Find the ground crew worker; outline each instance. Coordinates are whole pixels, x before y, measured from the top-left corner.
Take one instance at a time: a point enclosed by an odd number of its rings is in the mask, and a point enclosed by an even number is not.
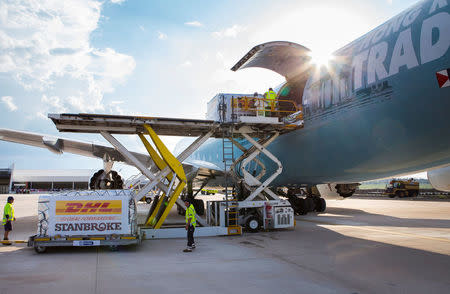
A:
[[[185,218],[186,222],[187,240],[187,248],[182,252],[192,252],[192,249],[195,249],[194,237],[194,233],[196,225],[196,212],[194,207],[191,202],[191,200],[186,199],[185,201],[186,211]]]
[[[264,95],[267,103],[268,101],[268,106],[265,108],[270,110],[269,111],[268,113],[266,110],[266,117],[269,112],[270,115],[270,111],[274,111],[276,106],[276,100],[275,100],[277,97],[276,91],[275,93],[272,88],[269,88],[269,89]]]
[[[9,240],[8,236],[10,231],[12,231],[12,221],[15,221],[14,210],[13,206],[12,205],[14,201],[14,199],[11,195],[7,198],[7,202],[4,208],[3,220],[2,224],[4,225],[4,241],[8,241]],[[11,243],[2,243],[5,245],[11,245]]]

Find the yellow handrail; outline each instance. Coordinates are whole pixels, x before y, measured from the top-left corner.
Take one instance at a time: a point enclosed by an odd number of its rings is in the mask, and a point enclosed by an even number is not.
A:
[[[234,109],[244,111],[255,111],[255,115],[257,111],[265,111],[273,113],[285,114],[282,116],[287,116],[287,115],[295,113],[301,110],[301,107],[298,107],[295,102],[291,100],[277,99],[268,99],[264,98],[254,97],[240,96],[242,97],[232,97],[232,104]],[[277,109],[276,105],[280,105],[280,102],[283,103],[291,104],[291,110]],[[266,105],[270,106],[270,110],[264,106]]]

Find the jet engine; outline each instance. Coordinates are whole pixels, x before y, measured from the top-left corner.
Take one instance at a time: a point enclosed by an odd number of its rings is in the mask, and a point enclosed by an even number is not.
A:
[[[356,190],[356,188],[361,184],[357,183],[349,183],[341,184],[333,183],[329,183],[327,184],[320,184],[316,185],[321,197],[325,199],[341,199],[349,197],[353,195]]]
[[[102,169],[98,171],[91,177],[89,185],[90,189],[94,190],[97,189],[123,189],[123,181],[121,177],[116,171],[112,170],[111,171],[107,173]]]
[[[446,192],[450,192],[450,165],[448,166],[443,168],[432,170],[427,172],[427,176],[430,183],[436,190],[444,191]]]

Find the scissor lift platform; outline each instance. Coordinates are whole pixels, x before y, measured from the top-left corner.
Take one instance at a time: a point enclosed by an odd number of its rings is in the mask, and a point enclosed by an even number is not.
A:
[[[49,114],[48,116],[54,123],[57,129],[61,132],[92,133],[96,133],[107,132],[111,134],[133,134],[146,133],[144,125],[148,125],[160,136],[187,136],[198,137],[213,130],[211,137],[216,138],[222,138],[223,134],[222,128],[232,128],[233,134],[240,134],[245,133],[253,137],[259,137],[268,133],[277,132],[281,134],[291,131],[299,127],[295,126],[278,123],[264,122],[262,117],[262,122],[255,121],[243,123],[221,123],[211,120],[186,119],[182,118],[149,117],[141,116],[108,115],[102,114]]]
[[[157,238],[172,237],[184,232],[180,229],[168,229],[160,230],[170,210],[175,203],[185,209],[184,203],[179,196],[187,182],[182,163],[209,138],[224,138],[224,133],[229,134],[230,140],[245,153],[233,165],[232,169],[238,162],[242,161],[241,169],[244,175],[244,180],[253,191],[247,200],[251,201],[263,193],[268,200],[276,200],[280,199],[268,187],[275,177],[279,175],[282,169],[281,164],[266,148],[278,135],[300,128],[301,126],[282,123],[272,118],[259,117],[245,122],[220,122],[213,120],[206,120],[158,117],[93,114],[49,114],[48,117],[54,122],[57,129],[61,132],[90,133],[100,133],[125,158],[127,163],[137,168],[143,175],[149,179],[148,183],[135,194],[135,200],[141,199],[151,191],[156,188],[160,191],[147,217],[147,221],[140,231],[148,238]],[[259,181],[262,177],[254,177],[244,170],[246,165],[260,153],[264,153],[278,165],[277,171],[263,182]],[[115,138],[114,134],[131,134],[138,135],[146,148],[153,163],[151,168],[140,161]],[[159,137],[160,135],[169,136],[183,136],[198,137],[195,141],[176,157],[168,150]],[[218,227],[210,227],[205,219],[197,217],[199,224],[204,227],[198,233],[202,235],[222,235],[241,234],[241,227],[222,224]],[[253,147],[246,149],[239,145],[233,137],[245,138]],[[150,144],[145,135],[149,136],[154,145]]]

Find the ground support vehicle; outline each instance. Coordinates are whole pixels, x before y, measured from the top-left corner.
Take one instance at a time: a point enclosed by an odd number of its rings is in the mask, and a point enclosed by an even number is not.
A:
[[[390,183],[386,188],[383,194],[391,198],[393,198],[396,196],[400,198],[407,197],[415,197],[419,195],[419,182],[414,180],[414,179],[405,180],[401,180],[393,179]]]
[[[237,217],[237,225],[244,228],[250,232],[256,232],[262,229],[266,230],[273,229],[292,228],[295,226],[294,211],[289,202],[283,199],[276,200],[234,201],[207,201],[207,223],[213,226],[225,226],[230,223],[233,223],[233,217]],[[235,215],[231,212],[237,211]]]
[[[201,189],[201,194],[204,195],[214,195],[218,193],[218,190],[216,189]]]
[[[28,239],[28,246],[33,247],[37,253],[43,253],[48,247],[65,246],[109,246],[113,250],[122,245],[139,244],[141,239],[138,232],[136,206],[132,190],[88,190],[86,191],[72,191],[40,196],[38,204],[38,215],[39,219],[37,233]]]

